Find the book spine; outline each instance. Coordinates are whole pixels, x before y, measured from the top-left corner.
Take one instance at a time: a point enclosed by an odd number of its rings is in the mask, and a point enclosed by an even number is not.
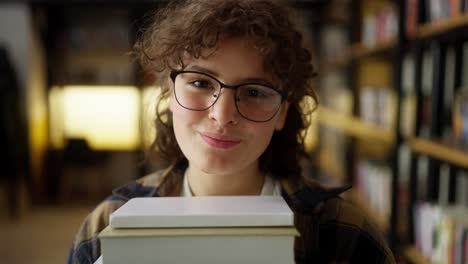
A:
[[[415,207],[414,215],[415,223],[415,242],[417,249],[421,251],[422,255],[431,261],[431,263],[459,263],[464,264],[466,260],[467,232],[466,217],[468,217],[468,211],[458,205],[448,206],[433,205],[428,203],[418,203]]]
[[[418,28],[418,0],[407,0],[406,3],[407,8],[406,25],[406,32],[409,37],[413,37],[416,36]]]

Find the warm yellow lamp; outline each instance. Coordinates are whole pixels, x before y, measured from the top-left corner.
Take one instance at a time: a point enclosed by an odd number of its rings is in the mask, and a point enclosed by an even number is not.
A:
[[[60,138],[85,138],[91,148],[97,150],[130,150],[138,148],[140,144],[139,130],[140,102],[140,92],[136,87],[126,86],[67,86],[62,89],[53,87],[50,93],[49,101],[51,108],[51,141],[54,145],[59,146],[63,143]],[[64,131],[62,136],[60,131]]]

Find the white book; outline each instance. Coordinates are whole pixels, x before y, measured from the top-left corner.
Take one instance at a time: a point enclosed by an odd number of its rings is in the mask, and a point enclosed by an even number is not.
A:
[[[294,264],[294,237],[298,235],[297,231],[292,227],[248,228],[244,227],[212,228],[181,228],[137,229],[113,229],[108,227],[99,234],[101,244],[102,264],[123,264],[136,263],[140,264],[169,263],[185,263],[198,264],[217,263],[230,264],[245,263],[268,264]]]
[[[130,200],[116,211],[110,215],[110,226],[113,228],[157,228],[180,227],[227,227],[294,226],[294,217],[293,213],[282,197],[278,196],[205,196],[203,197],[169,197],[147,198],[135,198]]]
[[[102,256],[101,256],[93,263],[96,264],[103,264]]]
[[[165,263],[223,263],[228,264],[232,263],[281,264],[294,263],[294,238],[299,235],[294,226],[292,211],[281,197],[271,196],[244,196],[240,197],[230,196],[215,196],[211,197],[179,197],[157,198],[134,198],[112,214],[110,225],[99,234],[103,264],[120,264],[137,263],[142,264]]]

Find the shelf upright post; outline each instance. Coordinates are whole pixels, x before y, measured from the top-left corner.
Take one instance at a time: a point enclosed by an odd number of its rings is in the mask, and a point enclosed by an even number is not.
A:
[[[398,215],[399,179],[398,148],[402,142],[402,137],[400,133],[400,122],[396,122],[395,128],[395,141],[391,151],[390,160],[392,171],[391,202],[390,227],[390,232],[389,237],[390,245],[395,252],[399,244],[398,231]],[[393,71],[393,81],[394,89],[396,89],[397,101],[397,105],[396,107],[397,111],[396,116],[400,118],[401,112],[400,101],[402,94],[402,74],[401,70],[403,62],[404,52],[406,44],[405,24],[406,12],[405,0],[397,0],[398,12],[398,32],[396,48],[396,52],[393,63],[394,70]]]
[[[410,171],[409,180],[409,194],[408,209],[407,213],[408,217],[408,229],[409,233],[408,235],[410,244],[414,244],[415,240],[414,233],[414,217],[415,204],[418,198],[418,176],[418,167],[417,165],[419,157],[413,153],[411,155]],[[423,48],[421,42],[417,41],[414,44],[414,52],[415,68],[414,85],[416,93],[416,116],[415,120],[414,133],[417,137],[421,132],[421,122],[422,110],[421,106],[423,102],[422,93],[422,81],[421,83],[422,74]]]
[[[349,32],[349,38],[351,44],[358,43],[361,37],[360,30],[361,20],[361,0],[351,0],[351,28]],[[359,93],[359,89],[357,86],[358,63],[356,62],[355,58],[352,58],[349,65],[347,73],[348,73],[348,77],[349,85],[353,95],[354,102],[352,111],[353,115],[358,116],[360,107]],[[350,137],[346,153],[347,166],[346,170],[349,174],[347,176],[347,181],[352,184],[354,183],[356,171],[356,153],[356,140],[354,137]]]
[[[454,70],[455,68],[454,77],[454,91],[453,95],[454,97],[462,85],[462,77],[463,71],[462,73],[463,63],[463,46],[461,41],[457,40],[454,45],[454,54],[455,52],[454,61],[455,65]],[[450,165],[449,172],[448,201],[450,205],[456,202],[456,189],[460,167],[454,165]]]
[[[433,86],[432,90],[430,111],[431,113],[430,128],[429,134],[431,138],[442,138],[442,129],[443,125],[442,118],[444,94],[443,90],[444,86],[445,60],[446,46],[439,40],[434,40],[431,47],[431,51],[433,58]],[[428,178],[427,187],[428,185],[428,201],[434,202],[438,201],[439,194],[440,170],[441,163],[439,160],[431,159],[429,163]]]

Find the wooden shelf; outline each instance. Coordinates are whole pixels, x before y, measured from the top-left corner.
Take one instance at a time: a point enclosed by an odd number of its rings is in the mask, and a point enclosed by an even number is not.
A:
[[[465,15],[461,15],[447,19],[426,24],[420,25],[418,29],[417,38],[421,38],[420,39],[432,37],[446,32],[452,30],[465,26],[468,26],[468,14],[463,14]]]
[[[364,44],[354,44],[351,50],[352,58],[357,59],[381,53],[390,51],[396,47],[397,45],[397,40],[396,38],[392,38],[377,44],[373,46],[368,46]]]
[[[356,190],[352,189],[347,192],[346,191],[347,195],[346,197],[350,202],[354,204],[363,211],[366,216],[372,223],[376,224],[377,228],[384,234],[386,234],[389,230],[389,221],[380,214],[370,207],[367,202],[364,198],[361,193],[360,193]]]
[[[444,161],[466,168],[468,168],[468,152],[460,149],[454,146],[431,140],[419,138],[413,138],[409,140],[409,145],[412,151],[415,152],[427,155],[434,158]]]
[[[331,60],[324,62],[319,69],[320,73],[326,74],[328,73],[344,67],[348,66],[351,60],[351,56],[347,55],[345,55],[339,59]]]
[[[394,143],[394,133],[389,129],[383,128],[379,126],[371,124],[365,122],[359,118],[351,116],[320,106],[317,112],[317,118],[319,123],[323,125],[330,126],[342,131],[345,133],[363,140],[376,141],[387,143]]]
[[[381,43],[379,43],[373,46],[368,46],[364,44],[360,43],[352,45],[352,46],[343,56],[338,59],[330,60],[324,62],[321,71],[324,72],[328,72],[341,67],[347,66],[351,61],[355,59],[359,59],[370,56],[390,51],[396,47],[397,43],[396,38],[392,38]]]
[[[321,171],[326,175],[340,182],[346,182],[346,176],[344,171],[338,166],[330,159],[331,155],[330,153],[325,153],[321,151],[316,162],[316,164]]]
[[[339,59],[330,60],[324,62],[321,68],[321,72],[329,72],[342,67],[348,66],[352,60],[362,59],[362,58],[371,56],[383,53],[390,51],[395,48],[397,44],[397,38],[393,38],[379,43],[374,46],[369,46],[361,43],[353,45],[344,56]]]
[[[412,263],[417,264],[427,264],[431,263],[413,246],[410,246],[406,248],[405,248],[403,253],[406,258]]]

